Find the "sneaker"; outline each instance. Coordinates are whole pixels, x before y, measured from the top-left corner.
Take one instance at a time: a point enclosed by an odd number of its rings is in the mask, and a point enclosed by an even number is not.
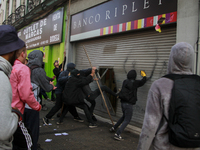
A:
[[[57,125],[59,125],[63,124],[63,121],[60,121],[56,122]]]
[[[93,115],[92,118],[93,121],[97,121],[96,117]]]
[[[124,140],[120,135],[116,134],[115,133],[114,139],[121,141]]]
[[[83,120],[79,117],[74,117],[74,120],[80,122],[84,122],[84,120]]]
[[[93,123],[90,123],[89,126],[89,128],[93,128],[97,127],[97,125]]]
[[[43,122],[46,126],[47,125],[49,124],[49,120],[45,117],[43,118]]]
[[[114,127],[113,127],[108,130],[111,132],[115,132],[116,131]]]

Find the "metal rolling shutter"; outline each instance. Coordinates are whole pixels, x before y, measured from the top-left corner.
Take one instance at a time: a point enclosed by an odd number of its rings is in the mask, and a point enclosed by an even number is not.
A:
[[[90,66],[82,45],[84,45],[87,51],[93,66],[100,67],[105,66],[109,66],[113,67],[115,73],[115,77],[117,88],[121,88],[122,83],[125,78],[126,80],[126,71],[128,72],[129,70],[134,69],[137,71],[137,79],[141,79],[140,70],[145,70],[148,78],[153,72],[152,78],[142,87],[138,89],[138,99],[137,103],[134,107],[133,115],[131,123],[140,127],[143,122],[143,120],[146,103],[147,94],[152,82],[166,74],[167,65],[170,52],[171,48],[176,42],[176,27],[167,27],[163,28],[161,33],[159,33],[154,30],[142,30],[135,32],[126,33],[113,35],[105,37],[98,38],[85,41],[81,41],[76,43],[76,58],[75,62],[78,69],[82,69],[89,68]],[[116,117],[118,118],[122,116],[120,101],[118,101],[117,106]],[[101,115],[103,113],[99,112]]]

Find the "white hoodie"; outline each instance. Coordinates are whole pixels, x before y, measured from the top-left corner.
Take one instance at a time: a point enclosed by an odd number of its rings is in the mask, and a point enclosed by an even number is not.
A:
[[[170,102],[171,95],[171,91],[173,86],[173,81],[169,79],[165,78],[161,78],[153,82],[148,94],[144,120],[142,130],[139,141],[137,150],[149,150],[151,146],[151,150],[200,150],[200,148],[182,148],[176,147],[170,144],[168,138],[168,129],[167,125],[168,125],[167,121],[163,118],[163,112],[168,119],[169,102]],[[183,42],[174,45],[171,50],[168,66],[168,74],[192,74],[193,63],[194,57],[194,50],[190,44]]]
[[[18,125],[18,116],[14,113],[11,112],[12,108],[11,109],[12,93],[12,89],[10,83],[9,78],[12,68],[11,64],[5,59],[4,58],[0,56],[0,68],[4,71],[0,71],[0,150],[11,150],[12,148],[12,142],[13,138],[12,136],[16,130]]]

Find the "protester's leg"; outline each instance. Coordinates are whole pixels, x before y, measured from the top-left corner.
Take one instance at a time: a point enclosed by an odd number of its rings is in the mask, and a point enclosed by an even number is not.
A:
[[[80,118],[77,112],[76,107],[72,105],[68,105],[69,111],[72,115],[73,116],[75,121],[82,122],[84,122],[84,120]],[[87,104],[88,108],[89,110],[89,107]]]
[[[51,119],[55,114],[59,109],[60,111],[60,109],[62,106],[62,94],[56,94],[56,103],[55,104],[46,116],[47,119]]]
[[[69,111],[74,118],[76,117],[80,117],[79,116],[77,112],[76,107],[72,105],[68,105]]]
[[[95,99],[91,99],[87,97],[86,100],[91,103],[91,106],[89,108],[91,114],[93,114],[94,109],[96,105],[96,103]]]
[[[121,134],[126,127],[129,123],[131,120],[133,112],[133,105],[126,103],[122,103],[122,107],[125,118],[124,116],[124,120],[122,124],[119,129],[118,129],[116,133],[118,134],[116,135],[121,135]]]
[[[93,119],[92,121],[92,116],[90,112],[86,103],[83,103],[76,106],[84,110],[84,112],[89,123],[95,124],[94,123]]]
[[[64,105],[63,110],[59,119],[59,123],[56,124],[62,123],[65,116],[69,110],[69,107],[66,105]]]
[[[25,107],[24,113],[25,119],[24,117],[25,121],[25,124],[27,127],[28,128],[31,130],[32,142],[33,143],[32,150],[37,150],[37,144],[39,137],[39,112],[31,109],[26,109]]]
[[[123,115],[117,122],[114,126],[115,131],[121,124],[124,120],[125,116],[125,112],[123,107],[123,103],[121,103],[121,106]]]
[[[51,100],[54,101],[56,100],[55,95],[54,97],[55,90],[52,90],[51,95]],[[57,96],[56,95],[56,97],[57,97]]]
[[[103,93],[103,91],[104,91],[116,97],[117,97],[117,94],[111,90],[111,89],[104,85],[100,87]],[[99,89],[99,88],[95,90],[95,92],[94,90],[90,96],[90,99],[96,99],[101,93]]]

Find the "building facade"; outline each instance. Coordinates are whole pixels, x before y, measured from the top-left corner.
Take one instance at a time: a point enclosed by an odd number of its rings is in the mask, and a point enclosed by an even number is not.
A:
[[[63,55],[64,49],[67,53],[67,62],[74,62],[78,69],[90,68],[90,60],[92,65],[97,67],[99,71],[100,84],[106,85],[116,92],[121,87],[123,80],[126,79],[126,75],[129,70],[134,69],[137,71],[137,79],[141,79],[140,70],[144,70],[149,78],[146,84],[138,90],[138,100],[134,108],[131,124],[141,127],[143,120],[146,103],[147,94],[152,82],[166,74],[168,60],[171,48],[175,43],[183,41],[190,43],[194,48],[196,53],[195,62],[195,66],[193,72],[200,75],[199,66],[200,68],[199,39],[199,0],[117,0],[71,0],[69,6],[69,1],[60,0],[44,1],[39,2],[35,0],[10,2],[4,0],[2,3],[3,21],[4,24],[13,24],[18,30],[20,35],[25,32],[27,37],[26,42],[30,50],[39,49],[45,53],[45,68],[47,75],[52,76],[53,64],[54,60],[63,60]],[[117,120],[122,114],[121,109],[120,100],[108,95],[104,94],[108,108],[114,120]],[[47,39],[39,38],[36,31],[31,35],[31,30],[36,29],[37,24],[44,23],[46,18],[50,21],[46,24],[53,25],[50,27],[47,25],[41,30],[45,32],[59,28],[60,32],[49,34]],[[109,117],[101,96],[96,99],[97,105],[94,113],[107,118]],[[25,11],[20,19],[10,22],[13,12],[15,12],[15,18],[19,18],[16,11],[23,6]],[[53,20],[59,17],[56,14],[62,9],[63,20],[55,24]],[[155,29],[156,24],[160,21],[161,32],[157,32]],[[98,88],[96,82],[90,84],[92,89]],[[55,35],[60,34],[57,42]],[[29,4],[35,4],[31,8]],[[49,43],[52,37],[53,42]],[[38,28],[39,36],[40,29]]]

